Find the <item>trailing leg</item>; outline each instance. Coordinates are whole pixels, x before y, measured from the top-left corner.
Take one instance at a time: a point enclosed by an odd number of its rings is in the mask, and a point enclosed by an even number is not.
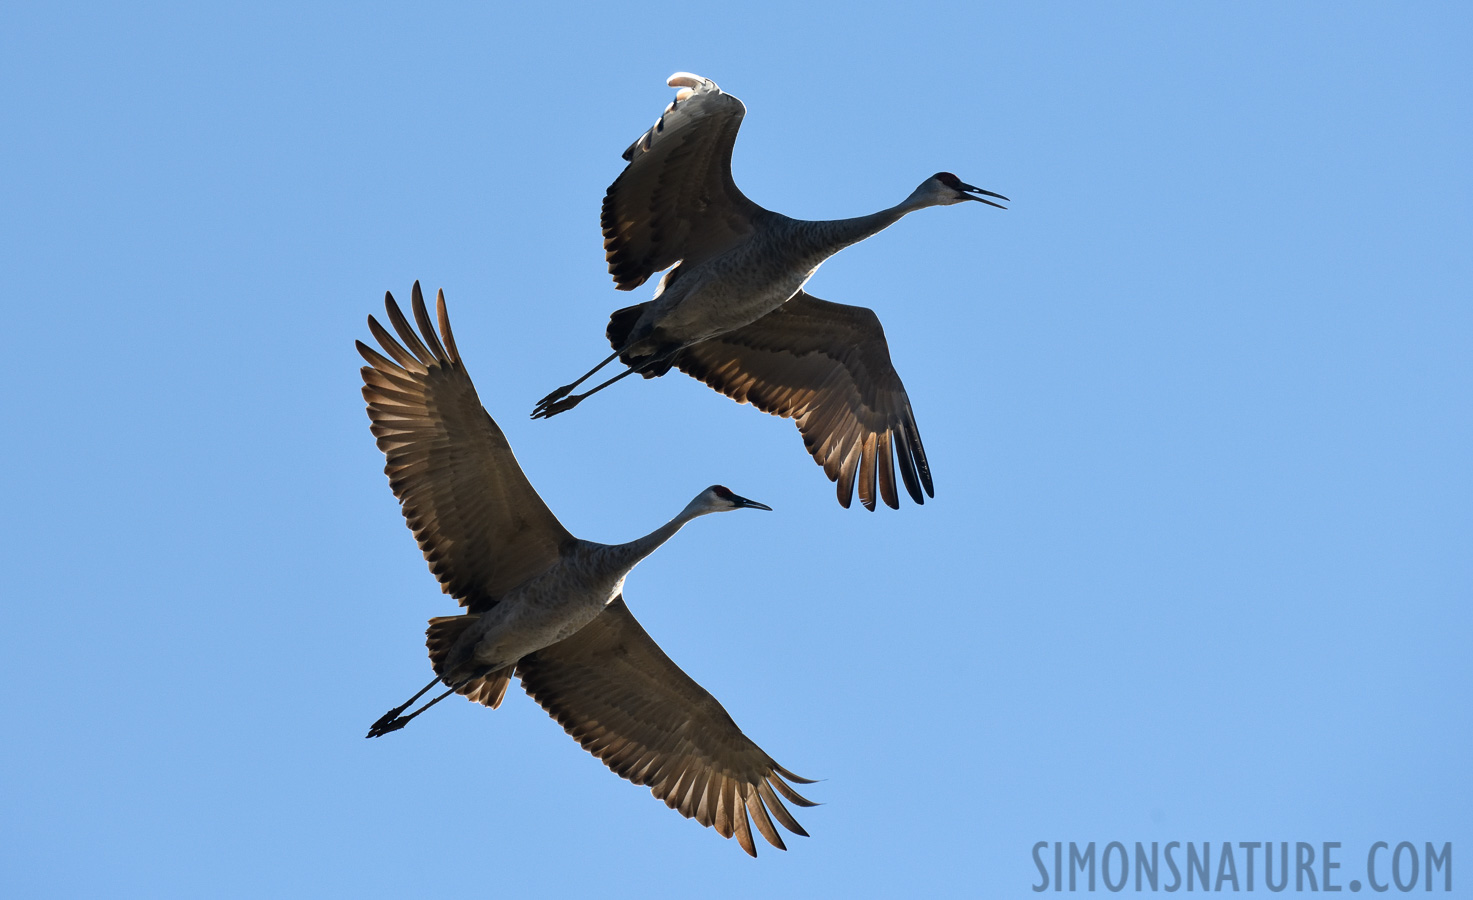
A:
[[[385,734],[403,727],[415,715],[432,705],[444,696],[438,697],[420,710],[409,716],[400,718],[401,714],[410,706],[439,682],[438,676],[401,705],[389,711],[379,718],[371,727],[366,737],[372,738]]]

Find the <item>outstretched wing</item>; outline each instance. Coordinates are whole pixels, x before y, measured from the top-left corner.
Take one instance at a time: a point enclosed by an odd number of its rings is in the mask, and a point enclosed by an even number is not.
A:
[[[800,290],[790,301],[751,324],[684,349],[675,359],[675,366],[740,403],[750,403],[766,413],[794,419],[811,454],[837,486],[839,504],[849,507],[857,480],[861,502],[869,510],[875,509],[876,489],[888,507],[899,508],[892,459],[898,461],[906,489],[917,504],[934,495],[932,479],[909,399],[891,360],[881,324],[871,309],[822,301]]]
[[[746,108],[738,99],[721,91],[714,81],[679,72],[669,78],[669,86],[682,88],[656,124],[622,154],[629,164],[609,188],[602,206],[601,223],[609,270],[619,290],[632,290],[656,273],[685,258],[697,263],[735,244],[752,232],[751,218],[762,211],[736,188],[730,170],[732,147]]]
[[[391,360],[359,341],[356,349],[370,365],[361,368],[372,431],[387,459],[385,471],[406,519],[443,590],[476,613],[492,607],[502,593],[553,565],[563,544],[574,540],[543,502],[522,472],[502,431],[483,408],[457,351],[441,291],[436,304],[442,343],[431,324],[418,281],[412,290],[412,307],[423,341],[417,336],[390,294],[386,294],[386,310],[399,342],[370,315],[368,322],[374,336]]]
[[[746,853],[757,856],[747,813],[761,834],[776,848],[786,849],[771,820],[775,819],[791,832],[807,836],[777,795],[801,806],[813,806],[786,782],[811,783],[779,766],[740,730],[721,705],[663,653],[631,614],[620,595],[594,621],[569,638],[522,658],[516,670],[525,690],[585,748],[623,778],[647,787],[671,808],[730,839],[734,833]]]

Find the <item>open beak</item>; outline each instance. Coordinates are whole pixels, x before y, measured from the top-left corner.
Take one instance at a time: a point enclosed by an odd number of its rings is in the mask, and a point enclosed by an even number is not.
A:
[[[964,183],[960,185],[961,190],[968,193],[964,195],[966,199],[975,200],[1000,209],[1004,209],[1008,208],[996,203],[985,199],[981,196],[972,196],[972,194],[978,194],[987,196],[1010,202],[1008,198],[1000,194],[985,190]]]
[[[761,503],[733,494],[732,499],[737,505],[737,509],[749,508],[769,511],[773,511],[771,507]]]

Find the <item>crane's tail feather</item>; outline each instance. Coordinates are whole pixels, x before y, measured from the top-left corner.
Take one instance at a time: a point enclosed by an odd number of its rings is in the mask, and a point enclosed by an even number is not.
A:
[[[446,679],[455,675],[446,671],[448,654],[463,632],[481,617],[477,614],[465,614],[430,619],[426,643],[434,670],[446,683],[454,686],[457,693],[493,709],[499,707],[504,698],[514,667],[508,666],[482,673],[458,683]]]
[[[465,696],[470,700],[494,709],[498,708],[505,696],[515,666],[507,666],[478,677],[457,688],[457,692]]]
[[[465,629],[479,620],[479,614],[464,614],[462,615],[437,617],[429,620],[429,626],[426,632],[426,643],[432,665],[435,673],[443,679],[447,676],[446,666],[448,654]]]
[[[620,352],[620,361],[627,366],[636,367],[649,362],[651,356],[658,356],[668,353],[664,350],[638,356],[625,352],[633,330],[650,303],[645,302],[620,309],[611,314],[605,335],[613,349]],[[667,358],[653,363],[640,370],[639,374],[646,379],[656,378],[666,374],[675,363],[675,354],[669,354]]]
[[[647,306],[647,303],[640,303],[620,309],[611,314],[609,323],[606,329],[606,336],[614,350],[622,350],[627,342],[634,327]]]

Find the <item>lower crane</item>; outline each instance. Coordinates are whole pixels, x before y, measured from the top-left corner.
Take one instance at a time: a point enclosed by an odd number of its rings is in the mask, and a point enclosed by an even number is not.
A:
[[[631,615],[622,595],[625,579],[633,567],[693,519],[710,513],[769,508],[718,485],[703,490],[675,517],[646,536],[624,544],[602,544],[575,538],[556,519],[522,472],[502,431],[482,406],[454,342],[443,294],[437,296],[438,337],[417,281],[411,295],[418,336],[391,295],[386,295],[386,315],[399,340],[370,316],[368,326],[387,356],[358,341],[372,432],[387,458],[386,472],[404,515],[442,589],[466,607],[465,614],[431,619],[426,640],[436,679],[372,725],[368,738],[394,732],[452,692],[496,709],[513,677],[567,732],[615,773],[642,786],[683,815],[738,841],[747,854],[756,856],[751,824],[776,848],[786,849],[773,820],[795,834],[807,835],[782,802],[813,806],[787,783],[812,783],[780,766],[741,731],[717,700],[671,661]],[[448,689],[413,712],[405,710],[439,683]]]

